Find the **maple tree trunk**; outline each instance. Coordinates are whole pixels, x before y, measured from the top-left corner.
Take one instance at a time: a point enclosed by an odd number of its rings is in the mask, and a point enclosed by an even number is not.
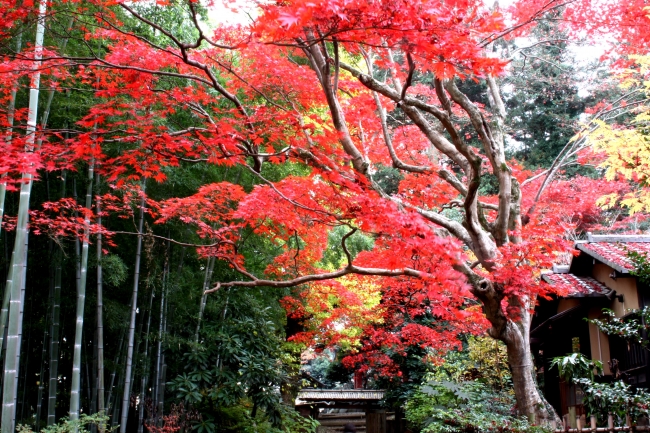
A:
[[[483,305],[483,310],[492,327],[488,331],[489,335],[503,342],[507,349],[508,363],[510,367],[517,404],[517,409],[520,415],[524,415],[532,422],[539,425],[546,425],[553,419],[559,420],[553,410],[549,411],[549,406],[540,394],[534,376],[534,366],[530,348],[530,326],[532,318],[528,306],[532,301],[525,297],[513,297],[508,299],[511,307],[517,307],[520,319],[515,322],[506,316],[502,304],[505,296],[498,286],[486,280],[473,281],[473,292]]]
[[[519,412],[523,415],[527,416],[531,422],[544,424],[551,420],[554,415],[548,411],[544,401],[540,394],[533,376],[534,372],[534,367],[530,350],[529,336],[521,332],[523,328],[528,328],[522,323],[515,324],[511,322],[509,327],[517,329],[511,333],[516,334],[507,338],[506,344],[508,356],[508,360],[512,375],[513,385]]]

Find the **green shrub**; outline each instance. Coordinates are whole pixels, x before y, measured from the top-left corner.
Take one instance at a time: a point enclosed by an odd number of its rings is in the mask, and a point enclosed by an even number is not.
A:
[[[40,433],[88,433],[87,427],[95,425],[96,426],[103,424],[105,427],[105,432],[112,432],[111,428],[107,425],[110,418],[102,413],[96,413],[98,414],[88,415],[82,414],[78,420],[72,421],[66,418],[62,418],[59,423],[49,426],[39,430]],[[35,433],[30,426],[19,424],[15,430],[19,433]]]

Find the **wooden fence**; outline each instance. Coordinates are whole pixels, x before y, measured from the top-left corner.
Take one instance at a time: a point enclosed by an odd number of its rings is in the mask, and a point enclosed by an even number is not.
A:
[[[597,423],[597,420],[595,416],[591,416],[588,422],[584,415],[575,419],[575,427],[571,427],[568,415],[564,415],[561,426],[552,426],[555,433],[560,433],[564,432],[573,433],[581,432],[585,433],[592,432],[607,432],[611,433],[618,432],[650,432],[650,427],[647,418],[642,422],[644,425],[635,425],[638,423],[633,423],[631,417],[628,415],[624,426],[615,426],[613,415],[609,414],[607,422],[608,427],[596,427]]]

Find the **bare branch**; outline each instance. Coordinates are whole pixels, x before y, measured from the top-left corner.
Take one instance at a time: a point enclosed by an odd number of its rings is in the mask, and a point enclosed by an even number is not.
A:
[[[215,287],[204,292],[206,294],[212,293],[216,291],[221,287],[248,287],[248,288],[265,286],[277,288],[281,288],[294,287],[303,284],[315,281],[321,281],[335,279],[351,274],[374,276],[396,277],[401,276],[408,276],[418,278],[425,278],[430,274],[410,268],[393,269],[375,268],[366,268],[353,265],[349,265],[344,268],[337,271],[319,274],[306,275],[289,280],[275,280],[259,279],[255,278],[250,281],[234,281],[218,283]]]
[[[357,228],[352,228],[352,230],[343,236],[341,240],[341,245],[345,255],[346,255],[348,266],[352,266],[352,256],[348,249],[345,241],[357,231]]]
[[[142,233],[123,231],[119,231],[107,230],[102,232],[103,235],[123,234],[128,235],[140,236],[153,238],[163,240],[177,245],[189,247],[204,248],[210,248],[219,246],[223,244],[227,244],[234,245],[231,241],[222,240],[211,244],[200,244],[188,243],[177,241],[172,238],[162,236],[151,233]]]
[[[270,187],[283,199],[295,206],[304,210],[331,217],[336,218],[338,217],[333,214],[320,209],[314,209],[304,205],[296,201],[291,199],[278,190],[274,183],[270,181],[265,178],[251,167],[245,164],[244,167]]]
[[[410,53],[407,52],[406,55],[409,67],[409,69],[406,81],[401,91],[400,101],[404,99],[406,95],[407,89],[411,86],[415,69],[415,64],[412,57]]]
[[[339,76],[340,69],[339,46],[336,37],[333,38],[334,60],[334,72],[333,91],[335,95],[338,90]]]

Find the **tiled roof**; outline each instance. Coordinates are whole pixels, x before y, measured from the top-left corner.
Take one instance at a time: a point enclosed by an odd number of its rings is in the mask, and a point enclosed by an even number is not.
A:
[[[304,389],[298,391],[297,400],[306,401],[320,400],[323,401],[377,401],[384,399],[384,390],[363,390],[359,389],[343,390]]]
[[[642,254],[650,254],[650,242],[598,242],[579,243],[576,247],[590,256],[601,262],[610,266],[621,273],[628,273],[635,268],[628,256],[628,252],[636,252]]]
[[[593,297],[606,296],[612,291],[604,285],[591,277],[578,276],[568,273],[550,273],[542,275],[542,278],[549,283],[562,285],[568,289],[568,293],[565,297],[571,298],[580,297]]]

